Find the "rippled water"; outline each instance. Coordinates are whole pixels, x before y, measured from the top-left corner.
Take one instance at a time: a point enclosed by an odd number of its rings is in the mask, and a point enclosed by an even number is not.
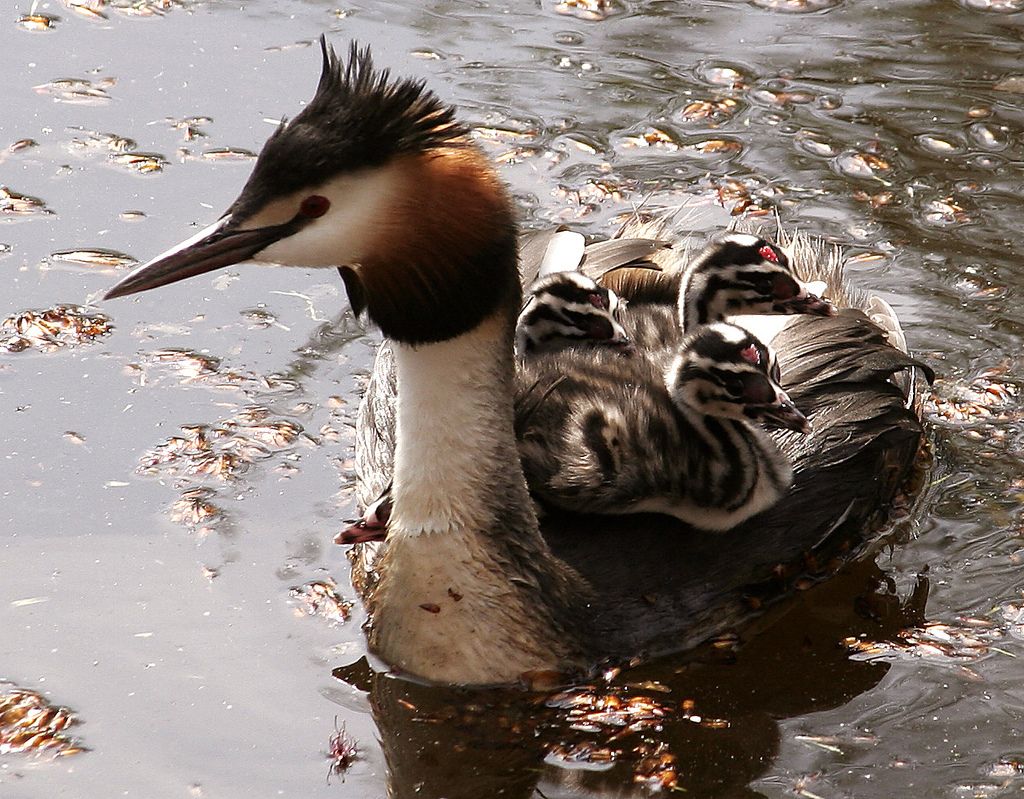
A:
[[[671,774],[692,796],[1002,796],[1023,788],[1022,467],[1020,241],[1024,179],[1024,3],[1009,0],[867,3],[788,0],[616,3],[607,16],[553,3],[253,1],[249,2],[49,3],[20,5],[0,23],[6,64],[0,148],[0,265],[7,288],[2,316],[92,300],[116,279],[118,252],[143,260],[213,218],[232,200],[275,119],[296,112],[315,86],[319,56],[307,45],[325,30],[337,45],[357,37],[397,72],[419,75],[461,108],[513,187],[527,223],[569,222],[585,232],[608,233],[632,208],[686,206],[694,230],[716,230],[737,214],[778,213],[783,222],[846,245],[853,280],[889,299],[904,320],[909,341],[942,375],[931,406],[936,463],[918,508],[865,560],[779,606],[731,645],[619,675],[613,688],[645,721],[619,740],[591,715],[596,697],[562,697],[559,708],[529,707],[520,695],[470,697],[367,677],[357,608],[346,623],[308,616],[288,589],[333,575],[350,600],[346,560],[329,540],[351,510],[351,415],[374,344],[347,311],[340,285],[301,270],[238,269],[89,310],[110,315],[113,332],[74,346],[89,319],[20,317],[36,334],[0,358],[4,537],[0,546],[0,677],[75,710],[83,722],[71,731],[90,752],[62,758],[0,755],[0,791],[5,796],[379,796],[405,796],[586,796],[648,791],[633,779]],[[328,778],[329,738],[343,725],[360,750],[348,772]],[[598,771],[600,747],[622,750],[610,769]],[[16,21],[34,11],[57,19]]]

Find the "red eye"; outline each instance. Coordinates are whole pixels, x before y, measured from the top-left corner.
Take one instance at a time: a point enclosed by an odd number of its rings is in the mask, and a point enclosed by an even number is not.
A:
[[[607,298],[602,294],[594,292],[588,295],[588,301],[596,308],[604,310],[608,308]]]
[[[780,261],[777,253],[771,245],[765,244],[758,251],[762,258],[769,262],[776,263]]]
[[[318,218],[324,215],[330,207],[330,203],[329,199],[321,195],[312,195],[305,198],[302,202],[300,208],[300,215],[308,219]]]
[[[746,361],[754,365],[758,365],[760,362],[760,355],[757,349],[754,345],[751,345],[740,351],[740,356]]]

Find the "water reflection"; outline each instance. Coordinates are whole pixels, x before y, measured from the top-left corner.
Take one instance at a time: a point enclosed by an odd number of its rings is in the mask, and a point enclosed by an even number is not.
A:
[[[334,671],[336,677],[368,692],[388,768],[390,797],[528,797],[645,795],[656,786],[694,791],[703,796],[756,796],[745,786],[762,774],[775,758],[781,741],[777,719],[836,707],[878,684],[889,665],[850,660],[841,640],[862,634],[875,639],[894,638],[901,629],[922,624],[930,583],[920,576],[905,598],[874,562],[860,562],[773,611],[753,629],[745,629],[743,642],[726,639],[686,657],[658,661],[624,671],[610,679],[567,694],[456,690],[423,686],[374,672],[363,662]],[[810,740],[807,745],[829,747],[830,742]]]

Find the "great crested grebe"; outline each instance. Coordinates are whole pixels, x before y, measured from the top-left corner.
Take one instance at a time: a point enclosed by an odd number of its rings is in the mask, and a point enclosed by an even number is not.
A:
[[[879,515],[907,475],[923,436],[912,398],[889,378],[916,363],[889,343],[884,332],[858,310],[827,317],[796,316],[774,339],[785,388],[815,427],[811,436],[783,435],[778,444],[793,466],[794,487],[771,509],[720,536],[680,529],[668,536],[652,524],[597,528],[580,537],[552,527],[541,534],[516,450],[514,335],[522,295],[517,263],[514,212],[508,193],[451,109],[416,81],[394,79],[374,69],[368,51],[353,47],[344,66],[323,40],[324,69],[310,105],[269,137],[239,198],[216,224],[134,271],[108,291],[107,298],[142,291],[242,261],[340,269],[354,311],[365,311],[387,337],[361,407],[356,449],[360,496],[366,505],[392,484],[394,501],[385,542],[360,548],[376,559],[360,558],[358,576],[369,616],[369,648],[400,672],[438,682],[477,685],[513,682],[530,673],[592,667],[601,660],[690,647],[750,611],[734,601],[742,587],[769,575],[777,563],[792,561],[838,532],[859,530]],[[893,336],[900,330],[895,317],[875,309]],[[841,285],[830,285],[832,296],[843,297]]]

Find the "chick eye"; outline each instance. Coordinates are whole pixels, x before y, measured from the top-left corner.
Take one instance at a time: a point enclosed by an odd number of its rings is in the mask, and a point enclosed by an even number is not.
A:
[[[320,195],[312,195],[305,198],[301,203],[299,212],[302,217],[310,219],[318,218],[324,215],[330,207],[330,201],[327,197]]]
[[[740,358],[741,356],[744,360],[753,365],[759,365],[761,361],[760,353],[754,344],[751,344],[739,351]]]

